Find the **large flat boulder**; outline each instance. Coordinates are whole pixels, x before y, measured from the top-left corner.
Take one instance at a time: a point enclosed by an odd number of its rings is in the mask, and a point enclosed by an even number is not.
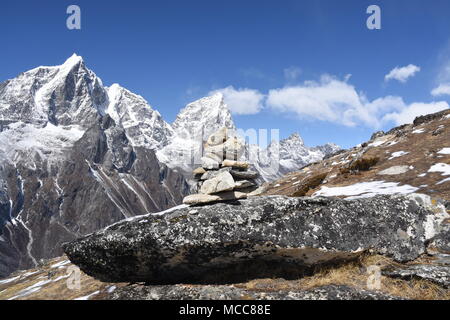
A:
[[[441,231],[441,222],[449,216],[443,206],[433,201],[427,196],[413,194],[409,195],[383,195],[365,199],[345,200],[334,198],[290,198],[282,196],[255,197],[233,203],[222,203],[200,207],[181,208],[161,215],[149,215],[118,223],[103,230],[64,245],[64,249],[70,260],[86,273],[103,281],[118,282],[145,282],[151,284],[186,283],[216,283],[224,280],[229,281],[247,280],[251,278],[281,276],[299,277],[310,268],[325,264],[335,264],[357,258],[362,253],[368,251],[388,256],[400,262],[412,261],[426,251],[426,244]]]

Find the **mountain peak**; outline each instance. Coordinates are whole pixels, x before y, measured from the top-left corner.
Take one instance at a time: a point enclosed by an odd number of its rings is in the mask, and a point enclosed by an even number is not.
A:
[[[83,58],[75,53],[65,61],[62,66],[72,66],[77,64],[81,62],[84,62]]]
[[[304,142],[302,138],[298,132],[294,132],[286,139],[284,139],[285,142],[289,141],[293,143],[304,145]]]
[[[230,129],[236,129],[230,112],[224,101],[222,93],[215,93],[215,94],[205,97],[188,104],[186,107],[181,110],[173,124],[174,129],[185,135],[187,134],[191,135],[195,134],[196,135],[203,130],[203,138],[206,138],[213,133],[222,127],[226,127]]]

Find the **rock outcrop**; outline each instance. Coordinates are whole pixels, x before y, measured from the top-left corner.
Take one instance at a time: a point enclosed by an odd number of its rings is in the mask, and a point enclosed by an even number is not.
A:
[[[116,289],[111,296],[111,300],[211,300],[246,300],[250,299],[255,300],[402,300],[402,298],[373,291],[358,289],[342,285],[329,285],[306,290],[302,290],[279,292],[259,292],[246,290],[230,286],[208,286],[196,287],[179,285],[171,286],[153,286],[132,285]]]
[[[257,184],[255,180],[258,176],[258,173],[254,171],[249,171],[250,163],[243,161],[237,161],[241,158],[244,147],[241,141],[237,137],[231,136],[231,130],[224,127],[219,130],[208,137],[204,147],[204,156],[201,158],[202,162],[202,167],[196,168],[193,172],[194,177],[197,181],[197,188],[199,193],[190,195],[184,198],[183,203],[190,205],[200,205],[217,202],[236,200],[246,198],[249,193],[254,192],[257,188]]]
[[[426,252],[427,244],[442,231],[442,221],[449,218],[444,206],[431,200],[428,196],[413,194],[409,195],[384,195],[371,198],[352,200],[343,200],[335,198],[290,198],[282,196],[254,197],[239,202],[180,208],[161,215],[148,215],[117,223],[103,230],[64,245],[64,249],[70,260],[88,274],[103,281],[120,282],[145,282],[149,284],[197,283],[229,283],[261,277],[281,276],[285,278],[295,278],[308,273],[314,267],[345,262],[356,258],[368,251],[385,255],[399,262],[413,261]]]
[[[392,269],[393,270],[384,270],[382,274],[390,277],[407,279],[416,278],[424,279],[435,283],[445,288],[450,288],[450,266],[440,265],[431,265],[417,264],[419,265],[414,265]]]
[[[265,195],[280,195],[295,196],[299,194],[306,196],[338,196],[343,198],[368,197],[377,194],[409,193],[415,192],[446,200],[450,200],[450,180],[447,173],[450,166],[450,154],[447,150],[450,139],[450,109],[437,113],[417,118],[413,123],[394,128],[388,132],[376,132],[370,140],[347,150],[332,154],[295,172],[290,173],[268,185]]]

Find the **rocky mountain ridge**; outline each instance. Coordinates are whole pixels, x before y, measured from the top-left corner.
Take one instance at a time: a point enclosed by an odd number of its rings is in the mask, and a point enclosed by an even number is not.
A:
[[[415,193],[414,179],[426,179],[439,187],[447,172],[441,171],[447,161],[447,122],[450,118],[449,111],[416,118],[414,124],[395,128],[387,133],[376,133],[369,142],[334,155],[264,187],[266,194],[295,191],[286,195],[258,196],[215,204],[179,206],[163,212],[130,218],[64,245],[67,256],[48,262],[41,268],[20,273],[0,282],[0,298],[9,299],[54,299],[56,292],[64,292],[65,299],[280,299],[450,299],[450,204],[446,188],[421,189],[429,195]],[[64,283],[73,262],[82,269],[82,285],[79,291],[69,290]],[[402,182],[370,181],[379,174],[411,181],[407,187]],[[407,161],[408,171],[398,169],[397,157]],[[429,174],[411,177],[407,172],[428,169]],[[321,195],[317,190],[331,190],[335,196]],[[343,178],[347,185],[333,186],[338,180]],[[53,275],[44,279],[46,270]],[[357,178],[362,181],[356,188]]]
[[[371,140],[348,150],[340,151],[327,157],[322,161],[312,163],[301,170],[287,174],[281,179],[276,180],[266,185],[266,195],[308,196],[335,196],[345,198],[350,198],[358,196],[372,196],[378,194],[407,193],[418,192],[446,200],[450,200],[450,144],[450,110],[445,110],[437,113],[416,118],[414,123],[394,128],[388,132],[378,132],[373,135]]]
[[[99,229],[126,217],[158,211],[177,205],[188,191],[188,186],[183,176],[159,162],[152,147],[159,146],[168,129],[158,113],[149,107],[143,99],[116,85],[106,88],[95,74],[87,69],[82,58],[74,55],[61,66],[36,68],[0,85],[0,112],[2,125],[0,136],[0,276],[20,268],[28,268],[37,264],[40,259],[61,255],[60,243]]]
[[[61,65],[35,68],[0,84],[0,278],[19,268],[30,268],[43,258],[47,259],[61,254],[60,243],[101,228],[123,218],[163,210],[181,203],[190,188],[186,180],[201,147],[203,139],[222,127],[235,129],[232,117],[220,93],[195,101],[182,110],[173,124],[169,124],[143,98],[116,84],[106,87],[95,73],[87,68],[82,57],[75,54]],[[282,171],[272,172],[268,176],[261,170],[263,177],[267,179],[280,176]],[[307,157],[297,163],[299,167],[311,160]],[[299,145],[299,151],[308,153],[310,149]],[[327,152],[314,153],[317,158],[325,156]]]

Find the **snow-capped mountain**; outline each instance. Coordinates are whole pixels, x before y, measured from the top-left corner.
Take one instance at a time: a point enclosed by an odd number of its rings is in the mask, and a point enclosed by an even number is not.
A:
[[[122,219],[145,213],[160,211],[178,204],[189,191],[188,181],[191,177],[191,170],[200,164],[204,140],[220,128],[237,129],[222,94],[216,94],[191,103],[181,110],[173,124],[165,122],[158,111],[154,110],[143,98],[116,84],[106,87],[95,73],[88,69],[80,56],[74,55],[61,65],[35,68],[0,84],[0,277],[20,268],[32,267],[42,258],[54,257],[61,254],[60,244],[91,232]],[[265,182],[280,177],[283,173],[297,169],[335,150],[337,146],[329,145],[316,148],[305,147],[299,135],[294,135],[287,139],[272,143],[265,149],[255,145],[247,145],[245,154]]]
[[[234,130],[238,136],[246,131],[237,130],[229,110],[221,93],[217,93],[209,97],[206,97],[187,105],[178,115],[172,126],[173,130],[172,141],[157,152],[158,159],[173,169],[180,169],[188,179],[193,168],[198,167],[201,163],[203,144],[211,134],[223,127]],[[289,138],[279,141],[273,141],[266,149],[254,144],[245,143],[245,150],[242,160],[249,161],[260,174],[262,181],[271,181],[280,177],[286,173],[297,170],[312,162],[320,161],[327,155],[335,152],[340,149],[337,145],[331,143],[313,148],[305,146],[303,140],[298,133],[294,133]],[[241,136],[242,141],[250,137]]]
[[[180,170],[189,178],[194,167],[199,166],[202,155],[202,150],[203,142],[212,134],[221,128],[226,127],[234,130],[235,126],[230,112],[224,101],[223,95],[219,93],[203,98],[187,105],[178,115],[172,126],[174,134],[172,135],[172,139],[169,144],[162,148],[157,153],[158,159],[167,165],[171,168]]]
[[[256,145],[250,145],[246,147],[249,149],[249,157],[250,161],[261,176],[262,180],[268,182],[279,178],[289,172],[296,171],[310,163],[316,162],[321,160],[327,155],[334,153],[340,149],[340,147],[331,143],[317,147],[309,147],[305,146],[304,142],[298,133],[294,133],[289,137],[279,141],[272,141],[267,148],[262,148]]]
[[[172,134],[171,126],[164,122],[158,112],[153,110],[142,98],[116,85],[106,88],[98,77],[86,67],[82,58],[74,55],[61,65],[53,67],[40,67],[21,74],[16,78],[0,84],[0,277],[20,268],[32,267],[42,258],[50,258],[61,254],[60,244],[123,219],[136,215],[159,211],[179,204],[189,189],[184,178],[157,160],[155,150],[168,142]]]
[[[138,146],[153,149],[158,149],[168,144],[173,135],[173,130],[171,126],[163,120],[159,112],[152,109],[150,105],[141,97],[131,92],[117,84],[114,84],[107,89],[109,103],[106,112],[115,122],[123,127],[133,146]]]

